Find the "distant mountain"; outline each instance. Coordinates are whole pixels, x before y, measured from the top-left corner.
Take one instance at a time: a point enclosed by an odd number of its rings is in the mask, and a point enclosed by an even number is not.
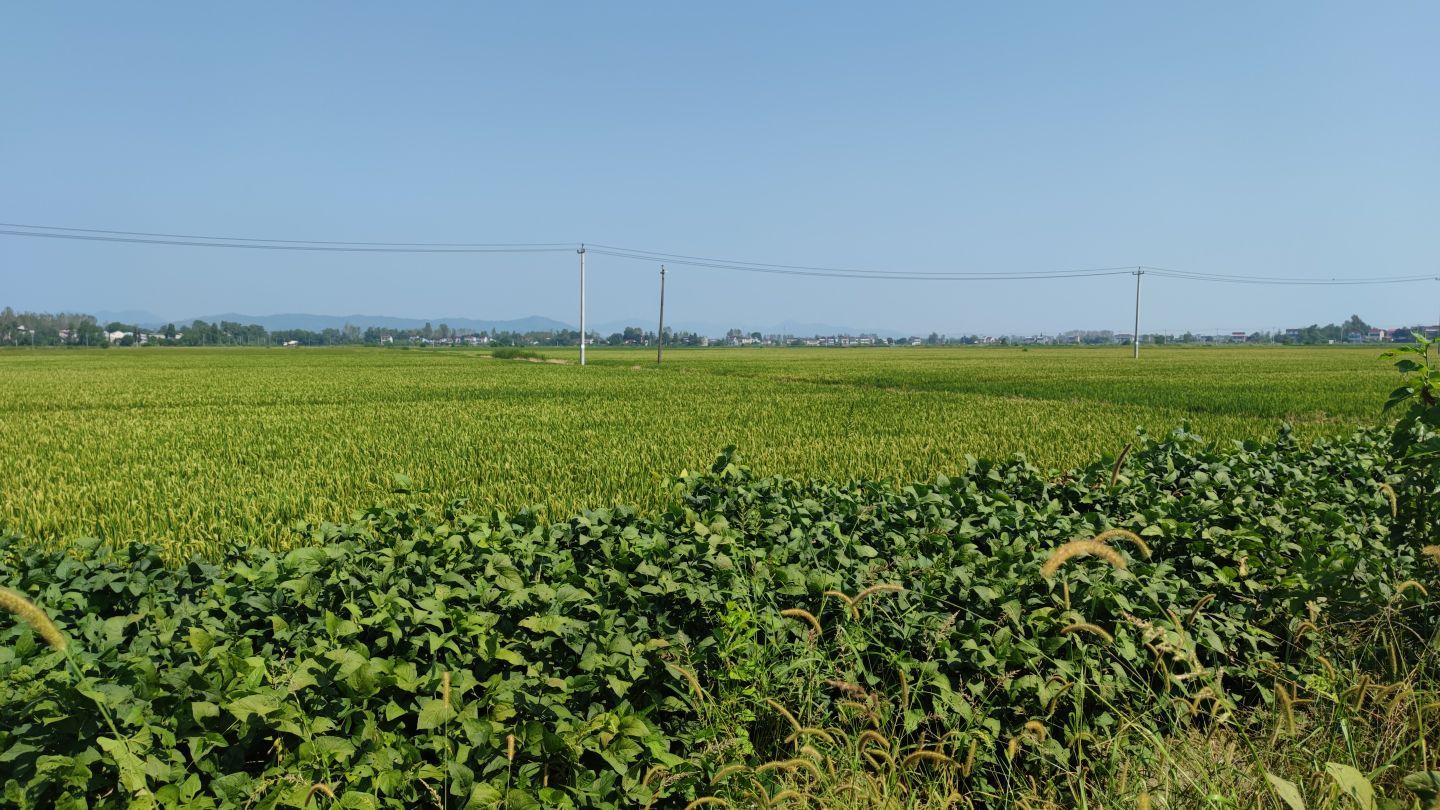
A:
[[[198,319],[210,323],[229,321],[247,325],[256,323],[269,331],[296,329],[321,331],[327,328],[342,329],[347,323],[360,328],[418,329],[428,322],[435,328],[444,323],[454,329],[485,331],[543,332],[578,328],[573,324],[541,316],[504,320],[486,320],[461,317],[415,318],[359,314],[339,316],[298,313],[251,315],[232,312],[171,319],[143,310],[96,311],[97,321],[102,325],[116,321],[156,330],[170,322],[182,327]],[[873,334],[883,337],[907,337],[910,333],[853,326],[791,321],[758,325],[742,319],[726,322],[695,321],[682,318],[667,322],[667,326],[678,331],[692,332],[711,337],[723,337],[729,329],[738,328],[748,333],[785,334],[803,337],[816,335]],[[604,337],[632,325],[652,332],[656,326],[654,316],[587,324],[589,330]]]
[[[145,328],[155,329],[164,325],[167,321],[152,312],[139,310],[106,311],[102,310],[94,313],[97,323],[102,326],[115,322],[130,325],[138,325]]]
[[[321,331],[327,328],[342,329],[347,323],[360,328],[421,329],[427,322],[436,327],[443,323],[454,329],[463,329],[477,331],[500,331],[533,332],[575,329],[570,325],[550,318],[535,316],[509,320],[483,320],[460,317],[448,317],[423,319],[361,314],[340,316],[292,313],[259,316],[234,313],[222,313],[174,321],[177,325],[189,323],[196,319],[211,323],[229,321],[244,324],[257,324],[270,331],[297,329]]]

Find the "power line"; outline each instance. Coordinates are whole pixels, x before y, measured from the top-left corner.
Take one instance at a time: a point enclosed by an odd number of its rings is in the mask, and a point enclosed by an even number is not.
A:
[[[479,253],[539,253],[568,251],[570,247],[419,247],[369,247],[336,243],[330,244],[315,244],[224,242],[95,235],[76,233],[54,233],[34,232],[0,229],[0,235],[85,241],[216,248],[314,252],[383,253],[400,253],[409,254],[432,253],[466,254]]]
[[[611,255],[623,255],[628,258],[642,257],[647,260],[672,262],[691,261],[700,266],[728,269],[756,268],[842,274],[854,274],[868,276],[883,276],[898,275],[924,277],[968,276],[975,275],[1006,277],[1033,276],[1049,278],[1061,275],[1086,275],[1133,271],[1133,265],[1121,267],[1103,267],[1053,271],[901,271],[874,269],[782,264],[721,259],[627,248],[591,243],[591,247],[615,252]]]
[[[1260,285],[1333,286],[1372,285],[1412,283],[1436,280],[1433,275],[1394,276],[1369,278],[1357,277],[1328,279],[1268,276],[1232,275],[1158,268],[1146,266],[1145,271],[1149,274],[1171,278],[1220,283],[1251,284]]]
[[[835,269],[793,269],[782,266],[723,262],[718,260],[698,260],[678,258],[664,258],[665,263],[697,268],[780,275],[834,278],[928,281],[978,281],[1054,279],[1133,274],[1133,265],[1125,268],[1100,268],[1054,271],[996,272],[964,272],[876,271]],[[657,254],[623,252],[592,247],[588,249],[596,254],[651,263],[659,262],[663,257]]]
[[[290,244],[395,247],[472,247],[476,248],[501,247],[553,247],[566,248],[573,247],[575,243],[569,242],[534,243],[481,243],[439,242],[381,242],[326,240],[305,240],[238,237],[127,231],[26,224],[0,222],[0,228],[15,228],[45,231],[58,231],[125,236],[170,238],[171,239]]]
[[[1217,273],[1150,266],[1097,267],[1042,271],[921,271],[773,263],[723,259],[591,243],[589,252],[631,261],[677,265],[699,269],[824,278],[918,281],[987,281],[1052,280],[1127,275],[1140,270],[1158,277],[1214,283],[1291,286],[1347,286],[1405,284],[1438,280],[1432,275],[1314,278]],[[276,239],[130,231],[0,222],[0,236],[173,246],[314,252],[429,254],[516,253],[548,253],[572,250],[578,243],[365,242],[357,241]]]

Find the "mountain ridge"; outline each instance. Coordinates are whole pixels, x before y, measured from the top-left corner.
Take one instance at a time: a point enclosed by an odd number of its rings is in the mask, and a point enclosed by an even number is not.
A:
[[[353,314],[347,315],[323,315],[311,313],[284,313],[257,315],[230,312],[171,319],[143,310],[97,311],[95,316],[102,325],[112,322],[135,324],[148,329],[158,329],[171,322],[180,328],[197,320],[213,323],[228,321],[246,325],[257,324],[269,331],[297,329],[320,331],[328,328],[341,329],[348,324],[362,329],[375,328],[401,330],[422,328],[427,322],[436,327],[443,323],[454,329],[481,331],[541,332],[577,329],[574,324],[538,315],[509,319],[482,319],[465,317],[413,318],[384,315]],[[805,337],[814,335],[873,334],[883,337],[906,337],[909,333],[891,330],[786,320],[776,324],[757,326],[742,319],[726,324],[679,318],[667,324],[670,329],[721,338],[730,328],[738,328],[746,333],[783,334]],[[631,326],[653,331],[656,325],[652,319],[610,319],[603,322],[586,324],[590,331],[603,337]]]

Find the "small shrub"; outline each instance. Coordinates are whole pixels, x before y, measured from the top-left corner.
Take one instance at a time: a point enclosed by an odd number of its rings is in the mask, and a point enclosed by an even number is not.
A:
[[[496,359],[544,359],[544,355],[538,351],[517,347],[499,347],[492,350],[490,356]]]

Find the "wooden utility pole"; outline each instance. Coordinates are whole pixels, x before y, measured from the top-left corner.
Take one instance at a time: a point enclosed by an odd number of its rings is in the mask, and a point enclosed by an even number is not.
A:
[[[660,293],[659,316],[659,329],[657,335],[657,367],[661,364],[663,356],[664,330],[664,311],[665,289],[665,280],[666,270],[664,265],[660,266]]]

